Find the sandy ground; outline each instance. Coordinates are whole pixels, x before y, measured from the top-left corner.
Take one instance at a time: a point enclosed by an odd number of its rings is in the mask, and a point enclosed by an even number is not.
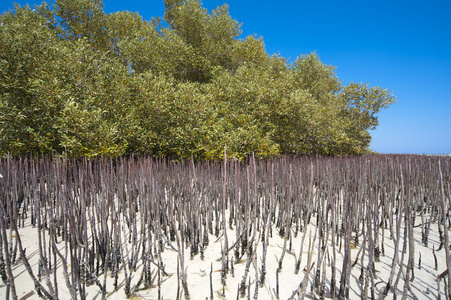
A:
[[[215,299],[237,299],[238,288],[243,276],[248,256],[244,255],[242,260],[233,266],[234,271],[227,274],[226,287],[221,284],[221,248],[225,237],[221,235],[218,239],[214,236],[209,237],[210,242],[205,251],[205,256],[202,261],[199,253],[191,260],[189,256],[189,248],[185,249],[185,263],[190,299],[210,299],[210,273],[212,268],[212,275],[213,295]],[[436,251],[438,266],[436,271],[432,248],[438,249],[439,239],[436,223],[431,228],[429,244],[426,248],[421,242],[421,227],[415,227],[415,277],[411,284],[413,294],[419,299],[437,299],[438,293],[437,276],[446,269],[445,250]],[[283,250],[284,239],[277,235],[275,228],[268,247],[265,285],[256,289],[256,278],[260,278],[263,245],[260,239],[257,245],[257,255],[250,267],[246,283],[251,285],[246,290],[246,300],[248,291],[253,299],[257,290],[259,299],[276,299],[276,273],[279,259]],[[287,251],[283,260],[283,267],[279,274],[279,299],[288,299],[298,287],[305,275],[304,269],[307,265],[310,231],[312,240],[316,228],[310,224],[304,242],[301,269],[297,275],[294,271],[296,258],[299,255],[303,233],[299,233],[297,237],[292,238],[291,252],[287,243]],[[177,277],[177,253],[168,244],[161,256],[168,276],[161,275],[161,299],[176,299],[178,286]],[[392,266],[394,243],[388,230],[385,230],[385,255],[381,255],[380,262],[375,263],[376,273],[375,284],[377,298],[387,282]],[[13,271],[17,294],[19,299],[39,299],[34,289],[34,285],[22,262],[18,262],[13,267]],[[37,229],[28,224],[19,230],[23,245],[26,249],[26,253],[36,275],[37,274],[39,254],[38,250]],[[159,289],[157,285],[158,279],[157,268],[153,266],[154,286],[145,290],[136,290],[131,299],[158,299]],[[351,278],[350,299],[360,299],[361,289],[359,278],[361,270],[359,262],[352,270]],[[113,279],[109,277],[107,283],[108,299],[125,299],[123,270],[122,270],[118,290],[114,292]],[[318,242],[316,240],[313,250],[312,262],[316,262],[309,276],[309,284],[307,288],[307,299],[320,299],[312,288],[316,267]],[[70,299],[70,294],[64,280],[64,275],[61,267],[58,267],[58,289],[59,299]],[[332,248],[329,242],[328,249],[329,255],[325,256],[326,268],[326,298],[330,298],[330,289]],[[343,260],[344,250],[338,251],[337,244],[336,284],[338,290],[340,282],[340,272]],[[101,291],[95,284],[87,288],[87,299],[102,299]],[[228,236],[229,248],[235,241],[236,235],[235,231],[228,228],[227,232]],[[131,286],[135,285],[141,273],[142,267],[134,273]],[[404,283],[402,275],[397,290],[398,296],[402,295]],[[5,299],[6,287],[2,282],[0,288],[0,299]],[[359,246],[352,250],[352,262],[356,257]],[[440,289],[441,298],[445,300],[443,280]],[[405,252],[404,261],[404,270],[409,255]],[[389,293],[387,299],[393,299],[393,294]],[[229,254],[229,258],[233,258],[233,249]],[[399,269],[399,264],[396,268],[395,279]],[[414,299],[410,292],[407,298]],[[421,253],[421,269],[419,265],[419,259]],[[45,287],[45,280],[40,281]],[[367,261],[363,260],[365,268]],[[64,242],[60,242],[61,249]],[[102,276],[99,281],[104,282]],[[402,254],[399,250],[399,259]]]

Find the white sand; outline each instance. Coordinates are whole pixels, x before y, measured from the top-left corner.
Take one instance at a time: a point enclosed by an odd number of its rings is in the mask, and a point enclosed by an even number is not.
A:
[[[221,283],[221,248],[224,238],[218,239],[214,236],[209,236],[210,243],[205,252],[205,258],[201,261],[199,253],[193,260],[189,259],[189,248],[185,249],[185,264],[187,272],[187,280],[191,299],[210,299],[210,282],[209,275],[213,263],[213,293],[215,299],[236,299],[238,286],[242,279],[247,258],[245,254],[242,261],[234,266],[234,275],[228,273],[227,278],[227,286],[223,287]],[[411,283],[412,291],[418,299],[437,299],[437,275],[446,270],[445,250],[436,251],[438,263],[438,270],[434,270],[434,259],[432,253],[432,247],[438,248],[439,240],[437,225],[432,224],[428,248],[421,244],[421,231],[420,227],[415,228],[415,278]],[[299,252],[302,235],[301,232],[293,239],[292,252],[287,252],[283,261],[283,268],[279,274],[279,291],[280,299],[288,299],[306,275],[302,270],[307,264],[309,233],[304,242],[301,270],[298,274],[294,274],[295,260]],[[278,260],[282,252],[283,240],[274,228],[273,235],[269,242],[266,268],[267,272],[265,286],[258,289],[258,299],[275,299],[276,279],[276,271],[278,267]],[[167,246],[162,254],[163,262],[166,270],[171,276],[161,276],[161,294],[163,299],[176,299],[177,287],[177,252]],[[394,248],[393,240],[389,240],[390,234],[386,229],[385,236],[385,256],[381,256],[380,262],[375,262],[376,274],[376,298],[380,297],[378,292],[384,288],[390,273]],[[19,299],[38,299],[33,283],[22,262],[18,262],[13,268],[15,279],[16,291]],[[23,245],[26,249],[26,253],[36,275],[38,270],[37,229],[28,225],[19,229]],[[246,283],[251,282],[250,290],[252,299],[255,292],[255,278],[260,276],[262,249],[261,238],[257,246],[257,276],[255,265],[251,265]],[[361,290],[358,279],[360,274],[360,263],[352,269],[350,299],[360,299]],[[108,299],[124,299],[124,276],[120,277],[118,292],[113,290],[113,279],[109,277],[107,283]],[[135,292],[131,299],[158,299],[157,278],[153,287],[146,290],[140,290]],[[70,299],[70,294],[65,284],[63,270],[59,266],[58,271],[58,293],[60,299]],[[339,252],[337,244],[336,286],[339,290],[340,271],[342,266],[344,249]],[[310,282],[307,288],[307,299],[320,299],[311,289],[316,269],[316,263],[309,277]],[[97,285],[87,287],[87,299],[101,299],[101,293]],[[326,286],[326,297],[329,298],[331,268],[326,256],[327,269]],[[235,231],[228,229],[229,248],[235,241]],[[0,300],[5,298],[6,286],[1,282],[0,289]],[[398,296],[401,296],[404,285],[403,275],[398,285]],[[142,268],[133,274],[132,287],[136,284]],[[316,262],[317,244],[316,241],[312,263]],[[351,250],[353,262],[359,248]],[[441,286],[441,297],[445,300],[443,280]],[[404,262],[404,271],[409,253],[405,253]],[[419,254],[421,252],[421,270],[418,266]],[[157,277],[156,267],[152,265],[153,275]],[[314,226],[310,225],[308,231],[312,230],[312,239],[314,234]],[[391,291],[386,299],[394,298]],[[233,258],[233,249],[229,254],[229,258]],[[330,257],[333,249],[329,247]],[[99,279],[103,284],[103,275]],[[45,280],[40,281],[45,287]],[[399,266],[395,274],[395,279],[398,272]],[[62,241],[59,246],[64,246]],[[221,296],[224,290],[225,296]]]

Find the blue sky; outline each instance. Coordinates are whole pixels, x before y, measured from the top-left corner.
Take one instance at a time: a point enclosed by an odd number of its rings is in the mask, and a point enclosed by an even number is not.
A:
[[[346,84],[352,81],[368,83],[372,86],[380,86],[394,92],[398,102],[379,114],[380,126],[372,132],[373,139],[370,149],[382,153],[451,153],[451,16],[451,1],[447,0],[415,1],[395,0],[364,1],[294,0],[290,1],[248,0],[205,0],[202,5],[209,10],[228,2],[231,16],[242,24],[243,37],[253,34],[263,37],[269,54],[277,53],[292,60],[300,55],[316,51],[323,62],[337,67],[337,76]],[[130,1],[104,0],[106,13],[122,10],[138,12],[146,19],[164,14],[164,0]],[[13,1],[1,1],[0,13],[13,6]],[[31,5],[41,3],[35,0],[21,1],[16,1],[23,6],[26,2]]]

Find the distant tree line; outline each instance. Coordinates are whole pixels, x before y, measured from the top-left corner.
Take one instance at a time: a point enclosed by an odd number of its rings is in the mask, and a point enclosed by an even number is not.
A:
[[[165,0],[165,26],[160,18],[145,20],[138,14],[126,11],[105,14],[101,0],[57,0],[50,4],[43,3],[33,8],[16,5],[14,9],[0,15],[0,155],[15,155],[65,153],[71,157],[118,156],[134,153],[175,158],[222,159],[226,145],[228,156],[242,159],[253,153],[261,157],[285,154],[362,154],[368,152],[371,138],[369,131],[378,125],[377,112],[395,102],[395,96],[385,89],[358,83],[342,84],[335,72],[335,67],[323,64],[316,53],[299,56],[293,63],[278,55],[268,55],[262,38],[255,36],[241,37],[241,25],[229,15],[227,4],[210,12],[201,6],[200,1]]]

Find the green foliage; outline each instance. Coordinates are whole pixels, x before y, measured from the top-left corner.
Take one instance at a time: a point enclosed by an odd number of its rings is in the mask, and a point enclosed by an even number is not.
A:
[[[108,50],[108,38],[106,26],[107,22],[106,15],[103,10],[103,4],[102,0],[56,0],[55,3],[54,9],[56,16],[60,18],[60,25],[63,30],[63,34],[67,39],[71,40],[88,39],[92,45],[100,49]]]
[[[53,94],[50,88],[56,79],[54,75],[56,71],[55,64],[62,58],[59,40],[52,31],[47,27],[45,18],[31,11],[29,7],[15,7],[15,13],[9,12],[2,15],[0,21],[2,25],[0,34],[0,149],[4,152],[10,152],[16,154],[23,154],[29,152],[47,152],[58,149],[58,142],[55,137],[55,130],[53,123],[61,107],[59,102],[54,101]]]
[[[395,102],[394,95],[382,88],[352,83],[343,87],[335,72],[335,67],[324,65],[316,53],[301,56],[289,65],[284,57],[267,55],[263,40],[255,35],[241,39],[241,25],[229,16],[227,4],[210,12],[202,7],[199,1],[166,0],[165,19],[169,26],[163,27],[158,17],[146,22],[139,14],[128,12],[105,14],[101,0],[57,0],[52,7],[44,3],[34,8],[16,6],[14,11],[0,15],[0,154],[22,155],[32,153],[65,152],[72,157],[105,155],[113,157],[131,153],[140,153],[177,158],[223,159],[225,145],[228,156],[242,160],[253,153],[262,157],[283,154],[362,154],[367,152],[371,137],[369,131],[378,125],[377,112]]]

